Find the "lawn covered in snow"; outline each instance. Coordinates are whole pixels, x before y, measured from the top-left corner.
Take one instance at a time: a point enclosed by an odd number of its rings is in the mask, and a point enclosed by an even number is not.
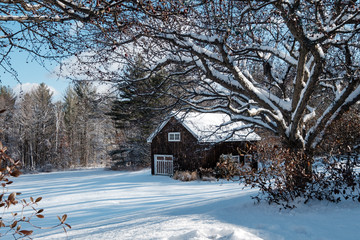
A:
[[[67,235],[60,229],[44,230],[36,230],[34,239],[106,239],[223,239],[360,239],[360,204],[352,202],[345,202],[338,204],[319,202],[313,202],[290,211],[279,211],[278,207],[265,204],[254,204],[250,196],[256,194],[256,190],[242,187],[239,183],[222,181],[218,182],[180,182],[165,176],[151,176],[150,170],[131,172],[108,171],[100,169],[23,175],[15,179],[10,191],[22,192],[21,198],[38,197],[42,195],[43,199],[39,204],[39,208],[44,208],[45,219],[34,219],[36,223],[45,226],[55,225],[58,221],[56,215],[68,214],[68,223],[72,226]]]

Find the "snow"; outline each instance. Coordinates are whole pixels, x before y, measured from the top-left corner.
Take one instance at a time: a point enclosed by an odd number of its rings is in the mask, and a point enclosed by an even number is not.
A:
[[[68,214],[68,223],[73,227],[66,235],[61,228],[49,230],[35,230],[34,239],[102,239],[203,239],[296,239],[358,239],[360,207],[358,203],[348,202],[337,204],[322,202],[313,202],[307,205],[301,205],[293,211],[280,211],[276,205],[254,204],[250,197],[256,194],[256,190],[245,188],[238,183],[225,181],[213,182],[180,182],[164,176],[150,176],[150,169],[134,172],[109,171],[98,169],[27,175],[23,175],[15,179],[10,191],[22,192],[22,198],[43,196],[43,200],[39,204],[39,208],[44,208],[45,219],[39,220],[38,224],[45,225],[55,225],[58,221],[56,215]],[[3,239],[14,239],[9,236]]]
[[[256,141],[261,139],[253,130],[250,126],[240,121],[236,121],[232,122],[230,118],[227,114],[221,113],[216,113],[208,112],[204,113],[194,112],[187,113],[183,112],[174,113],[177,120],[200,142],[214,142],[212,143],[223,141]],[[156,135],[160,132],[170,119],[166,119],[149,137],[146,141],[151,142]]]
[[[231,122],[230,118],[227,114],[217,113],[188,113],[184,116],[177,116],[180,121],[182,121],[184,126],[187,126],[190,131],[194,133],[201,142],[216,142],[224,140],[229,141],[253,141],[260,140],[260,138],[251,128],[240,121],[235,122]],[[233,130],[235,132],[233,135]],[[230,134],[232,136],[229,138]],[[235,130],[240,129],[237,131]]]
[[[189,33],[190,37],[197,40],[210,42],[215,43],[217,41],[221,41],[221,36],[220,36],[216,34],[210,35],[211,36],[206,35],[203,35],[195,33]]]

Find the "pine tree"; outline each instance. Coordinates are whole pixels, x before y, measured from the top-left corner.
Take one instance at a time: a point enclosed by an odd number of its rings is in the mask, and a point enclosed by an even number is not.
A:
[[[111,145],[115,136],[112,125],[108,116],[104,116],[104,112],[106,112],[106,104],[101,102],[97,97],[97,93],[95,87],[89,82],[82,81],[84,82],[76,82],[73,87],[69,87],[66,91],[64,99],[64,118],[66,145],[67,146],[65,152],[70,159],[70,166],[81,166],[85,167],[102,165],[106,164],[108,154],[107,152]]]
[[[47,86],[43,83],[41,83],[38,88],[37,87],[33,93],[34,105],[34,112],[36,131],[36,142],[37,164],[43,168],[46,164],[54,164],[53,160],[55,157],[55,140],[56,120],[55,116],[54,105],[52,102],[52,98],[53,94]]]
[[[42,82],[36,89],[24,95],[20,103],[19,113],[20,145],[21,158],[24,167],[31,170],[43,170],[46,165],[56,165],[55,158],[56,160],[55,144],[56,120],[54,108],[54,104],[52,102],[52,96],[53,94],[47,86]]]
[[[36,129],[35,128],[35,119],[33,109],[33,98],[31,93],[25,93],[22,97],[19,106],[18,114],[19,128],[19,132],[20,136],[19,141],[19,150],[21,154],[21,158],[22,166],[27,169],[31,170],[35,170],[35,155],[34,151],[35,133]]]
[[[79,115],[78,106],[78,101],[77,96],[73,88],[69,87],[66,90],[64,98],[64,119],[66,142],[66,148],[65,153],[69,160],[69,166],[73,166],[77,165],[78,153],[77,148],[78,150],[77,134],[76,130],[77,128]]]
[[[15,105],[16,101],[16,97],[11,88],[10,87],[2,86],[0,84],[0,111],[4,110],[5,112],[0,115],[0,141],[7,146],[13,146],[17,145],[18,135],[18,131],[15,125],[17,125],[16,112]],[[15,157],[19,157],[15,147],[10,149],[8,153]]]
[[[132,165],[136,165],[146,166],[150,164],[150,157],[149,146],[146,140],[164,114],[162,106],[169,103],[171,99],[161,92],[165,88],[164,79],[160,73],[144,81],[133,81],[144,77],[144,66],[141,56],[134,65],[129,65],[124,74],[124,80],[118,84],[118,99],[113,102],[111,111],[109,114],[115,122],[115,126],[119,131],[120,139],[118,148],[110,153],[113,160],[113,168],[117,168]]]

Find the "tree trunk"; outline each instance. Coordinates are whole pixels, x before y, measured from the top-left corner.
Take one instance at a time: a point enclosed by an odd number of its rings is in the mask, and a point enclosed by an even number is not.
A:
[[[311,181],[312,175],[312,169],[313,155],[311,151],[307,151],[302,147],[300,147],[299,143],[290,143],[288,142],[285,146],[287,150],[285,156],[285,168],[287,181],[286,185],[289,190],[304,189],[307,183]]]
[[[31,141],[30,143],[30,147],[29,145],[30,149],[30,164],[31,166],[30,165],[31,170],[35,170],[34,160],[33,155],[33,149]]]

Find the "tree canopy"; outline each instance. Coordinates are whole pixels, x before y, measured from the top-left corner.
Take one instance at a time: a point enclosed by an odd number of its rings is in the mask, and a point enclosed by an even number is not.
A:
[[[95,62],[101,66],[87,73],[90,77],[112,81],[121,81],[122,77],[118,69],[111,71],[111,64],[119,59],[134,60],[128,49],[135,49],[144,56],[148,72],[144,78],[149,78],[156,72],[165,68],[168,74],[164,81],[170,82],[169,88],[181,88],[186,90],[186,94],[171,96],[185,103],[186,108],[209,112],[221,111],[230,115],[233,121],[245,121],[280,135],[290,147],[304,149],[310,152],[317,147],[329,125],[360,98],[359,71],[359,49],[360,13],[358,1],[323,0],[317,1],[299,0],[247,1],[223,0],[171,1],[154,0],[140,1],[114,1],[110,0],[86,1],[34,1],[28,2],[20,1],[1,1],[0,8],[4,10],[2,16],[3,21],[15,21],[26,27],[27,32],[35,27],[43,27],[37,34],[41,33],[47,40],[51,39],[65,50],[63,46],[68,46],[67,50],[76,52],[77,56],[85,51],[93,53],[87,63]],[[59,29],[66,22],[70,23],[61,32],[50,31]],[[69,43],[75,44],[71,48]]]

